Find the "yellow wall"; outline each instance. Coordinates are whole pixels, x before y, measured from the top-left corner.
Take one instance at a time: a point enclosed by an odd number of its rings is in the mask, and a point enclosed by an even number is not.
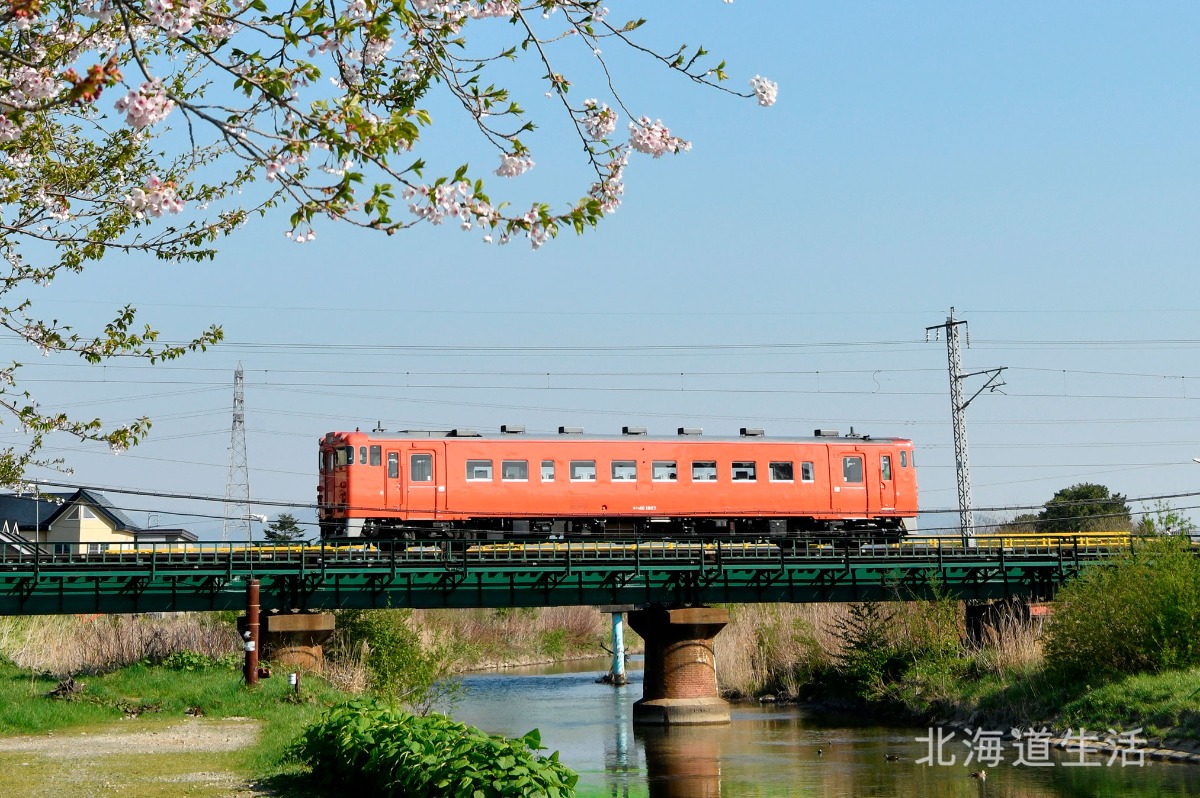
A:
[[[133,533],[129,531],[117,531],[91,506],[83,502],[78,502],[68,508],[61,517],[52,524],[45,538],[46,543],[52,545],[57,543],[80,544],[71,548],[74,553],[85,553],[87,543],[105,543],[109,544],[132,543],[134,539]],[[93,517],[80,519],[77,512],[80,506],[87,508]]]

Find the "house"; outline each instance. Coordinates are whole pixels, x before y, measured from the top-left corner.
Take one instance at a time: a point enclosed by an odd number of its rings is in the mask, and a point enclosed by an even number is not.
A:
[[[156,543],[189,543],[198,540],[194,534],[184,529],[141,529],[99,492],[81,489],[71,493],[43,493],[37,497],[25,495],[0,495],[0,545],[7,550],[21,552],[35,549],[54,554],[94,554]]]

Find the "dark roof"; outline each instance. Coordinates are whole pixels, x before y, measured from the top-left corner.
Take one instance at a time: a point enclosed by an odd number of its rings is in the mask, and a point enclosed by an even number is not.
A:
[[[54,516],[47,520],[45,524],[50,524],[61,514],[67,511],[69,507],[81,501],[87,503],[113,524],[115,531],[123,531],[136,532],[140,529],[126,516],[102,495],[85,489],[80,489],[65,499],[62,505],[57,508]]]
[[[46,527],[50,519],[61,510],[60,502],[66,502],[76,494],[42,493],[40,497],[29,494],[0,494],[0,522],[5,521],[15,522],[23,530],[32,530]]]

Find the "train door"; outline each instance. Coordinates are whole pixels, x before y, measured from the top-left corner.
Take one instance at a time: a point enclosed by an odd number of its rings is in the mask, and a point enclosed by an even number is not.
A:
[[[863,453],[855,450],[844,450],[835,452],[832,472],[833,505],[835,509],[845,514],[864,517],[868,516],[868,499],[866,483],[865,457]]]
[[[408,505],[410,517],[433,518],[436,511],[438,490],[434,476],[436,472],[435,452],[427,450],[414,450],[409,452]]]
[[[884,511],[890,511],[896,508],[896,484],[894,480],[892,454],[879,454],[879,510]]]
[[[404,485],[401,477],[400,458],[401,453],[397,450],[389,449],[385,452],[385,475],[384,506],[390,510],[397,510],[403,507],[405,498]]]

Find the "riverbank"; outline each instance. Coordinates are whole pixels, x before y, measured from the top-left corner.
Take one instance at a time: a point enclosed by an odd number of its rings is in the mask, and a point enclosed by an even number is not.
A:
[[[1012,729],[1045,730],[1058,739],[1098,733],[1102,738],[1136,730],[1142,748],[1168,750],[1161,758],[1185,762],[1200,749],[1200,667],[1129,676],[1097,675],[1083,678],[1053,669],[1044,655],[1045,631],[1037,619],[1005,621],[1000,629],[988,628],[980,645],[966,644],[962,604],[955,602],[914,602],[871,608],[861,605],[748,605],[731,608],[731,623],[717,639],[717,670],[723,692],[729,699],[801,704],[817,710],[847,712],[885,722],[1009,733]]]
[[[189,659],[186,667],[134,665],[106,674],[82,677],[67,691],[56,678],[0,662],[0,771],[5,772],[5,788],[9,795],[73,798],[118,794],[138,798],[171,798],[182,795],[211,798],[305,795],[300,766],[290,762],[285,752],[294,739],[327,708],[347,697],[316,676],[304,678],[301,694],[294,693],[286,677],[265,679],[252,691],[242,686],[240,671],[222,664],[201,665],[199,659]]]

